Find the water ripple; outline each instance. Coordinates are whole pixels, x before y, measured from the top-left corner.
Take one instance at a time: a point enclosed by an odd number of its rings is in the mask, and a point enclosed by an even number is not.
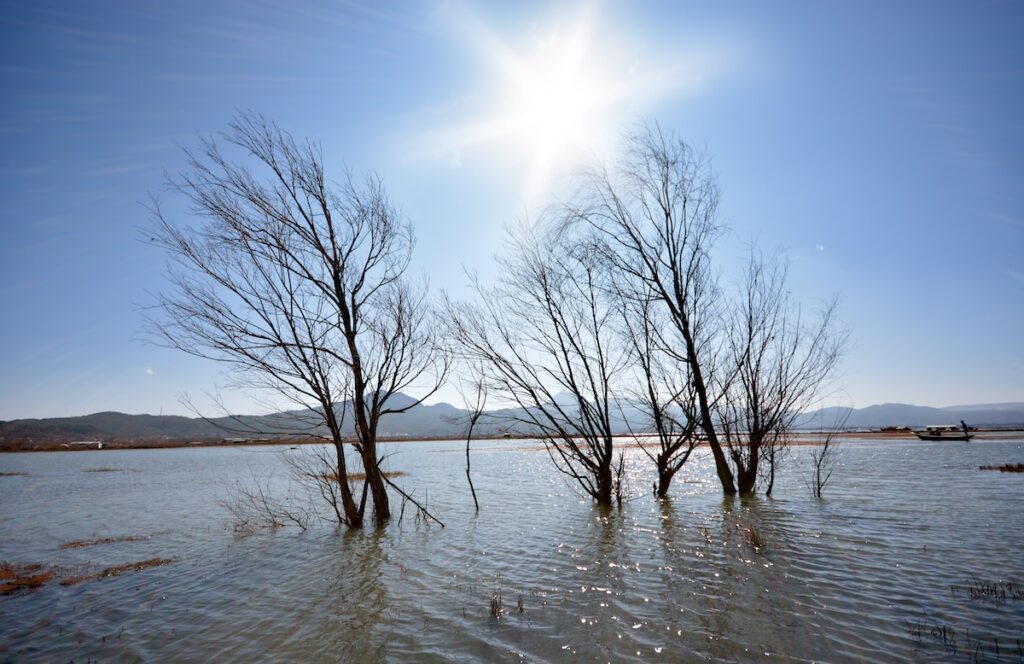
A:
[[[449,524],[443,529],[405,521],[382,532],[346,533],[324,526],[303,534],[286,530],[235,539],[220,500],[254,472],[283,477],[282,459],[261,449],[202,449],[1,456],[0,470],[30,473],[0,480],[0,559],[74,566],[106,566],[160,556],[175,559],[171,565],[67,587],[51,585],[30,593],[0,597],[0,647],[6,660],[86,659],[205,661],[562,661],[880,661],[893,659],[966,661],[965,646],[977,641],[988,660],[1020,661],[1012,644],[1024,637],[1024,600],[984,601],[958,590],[973,579],[1024,583],[1024,478],[976,471],[977,466],[1024,458],[1024,443],[1014,441],[953,446],[892,443],[850,443],[826,500],[812,500],[806,487],[806,450],[798,448],[772,499],[725,499],[717,489],[710,456],[698,453],[678,477],[669,501],[652,500],[650,469],[637,449],[628,453],[630,499],[622,510],[599,511],[554,472],[535,443],[481,442],[472,464],[482,512],[473,512],[457,443],[411,443],[389,446],[389,467],[410,473],[401,480]],[[61,550],[68,540],[128,536],[143,539]],[[957,630],[957,650],[931,633],[942,626]],[[101,455],[103,465],[133,472],[86,473]],[[491,599],[500,594],[501,616],[491,616]]]

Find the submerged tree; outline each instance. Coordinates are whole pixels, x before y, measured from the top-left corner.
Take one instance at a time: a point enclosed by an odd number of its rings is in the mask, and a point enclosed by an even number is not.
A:
[[[820,397],[820,390],[838,362],[846,338],[835,327],[835,301],[830,302],[814,321],[807,321],[792,300],[786,286],[787,266],[777,257],[766,260],[756,252],[752,252],[740,298],[734,310],[730,328],[729,357],[736,376],[716,406],[716,416],[730,457],[734,464],[740,493],[754,491],[762,461],[768,465],[764,470],[767,494],[771,493],[780,456],[796,421],[809,406]]]
[[[673,478],[688,460],[700,441],[698,433],[699,425],[695,391],[687,363],[674,355],[671,350],[672,346],[663,339],[667,329],[660,317],[654,301],[649,297],[631,301],[629,294],[618,293],[622,317],[621,326],[623,340],[632,352],[630,388],[624,394],[630,398],[624,403],[641,414],[640,430],[631,432],[641,449],[655,464],[658,478],[654,488],[655,495],[660,498],[667,496]],[[622,418],[632,428],[629,416]],[[652,438],[657,447],[652,450]]]
[[[727,338],[724,332],[725,315],[709,251],[724,230],[717,220],[718,187],[707,161],[686,144],[669,137],[654,127],[631,136],[627,152],[615,169],[591,173],[577,202],[568,209],[568,221],[590,227],[599,237],[607,267],[615,273],[620,290],[631,291],[635,301],[650,297],[664,313],[665,339],[672,339],[671,353],[683,361],[695,399],[697,421],[714,458],[716,471],[725,493],[736,493],[735,480],[720,442],[713,412],[732,378],[726,362]]]
[[[498,402],[510,406],[505,416],[519,432],[541,436],[555,465],[601,505],[611,505],[616,492],[613,437],[614,384],[624,370],[629,351],[616,341],[613,311],[609,305],[600,254],[589,244],[546,223],[511,238],[509,253],[499,260],[501,279],[495,288],[486,288],[476,281],[477,303],[447,302],[446,321],[457,353],[467,362],[484,367],[488,393]]]
[[[718,478],[726,495],[754,491],[761,459],[768,452],[770,487],[795,410],[809,403],[836,364],[843,339],[833,328],[834,305],[830,305],[817,328],[804,326],[785,289],[785,271],[771,271],[768,279],[760,266],[748,276],[747,292],[740,302],[731,303],[721,289],[712,261],[712,249],[724,230],[717,218],[719,188],[706,158],[656,127],[649,127],[630,138],[626,154],[614,169],[591,173],[577,200],[567,208],[567,223],[587,227],[596,234],[604,261],[619,291],[634,302],[650,300],[658,310],[660,350],[681,364],[676,382],[692,406],[692,417],[713,455]]]
[[[827,428],[822,425],[818,445],[811,448],[812,473],[811,486],[813,497],[822,498],[825,487],[829,482],[838,463],[840,443],[839,434],[845,427],[851,411],[847,409],[840,409],[832,426]]]
[[[414,243],[413,227],[395,210],[378,179],[331,181],[325,174],[322,156],[315,143],[295,141],[291,135],[261,117],[242,114],[219,139],[205,139],[198,152],[187,152],[187,170],[168,181],[170,189],[191,203],[191,216],[179,221],[155,203],[156,238],[170,253],[172,290],[159,296],[160,312],[150,320],[157,334],[173,348],[233,365],[250,383],[271,390],[313,413],[320,433],[333,445],[340,506],[338,519],[351,527],[362,527],[369,493],[376,525],[384,525],[391,513],[377,448],[377,434],[381,418],[410,409],[437,389],[447,370],[447,358],[436,340],[425,285],[414,285],[405,277]],[[366,477],[358,500],[349,487],[340,408],[347,398],[352,410],[355,447]],[[421,388],[421,400],[401,401],[393,398],[404,390]],[[222,151],[222,145],[240,152],[234,160]]]
[[[466,475],[476,511],[479,512],[480,508],[471,473],[470,447],[478,424],[484,415],[488,397],[487,385],[483,368],[477,366],[472,372],[468,384],[460,388],[462,399],[467,411],[464,420],[466,434]]]

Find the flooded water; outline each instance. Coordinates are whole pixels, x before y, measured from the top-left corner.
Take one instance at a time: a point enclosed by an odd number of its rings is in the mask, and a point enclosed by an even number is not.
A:
[[[534,443],[484,442],[474,444],[473,471],[482,511],[475,516],[464,473],[463,448],[457,443],[402,443],[388,446],[388,468],[409,473],[398,481],[424,499],[447,527],[425,526],[409,516],[381,532],[345,533],[326,525],[236,537],[222,501],[253,475],[286,478],[286,466],[275,448],[215,448],[0,455],[0,472],[28,474],[0,477],[0,560],[98,568],[157,557],[174,559],[172,564],[65,587],[57,584],[0,598],[0,650],[4,661],[355,661],[968,661],[1024,661],[1024,603],[1018,584],[1003,596],[982,583],[1024,584],[1024,475],[977,470],[979,465],[1024,462],[1024,438],[1012,441],[963,443],[849,442],[823,501],[810,497],[806,448],[796,448],[773,498],[723,499],[706,453],[692,460],[674,483],[670,501],[653,500],[651,464],[635,449],[627,459],[632,497],[620,510],[602,512],[578,496]],[[140,540],[61,550],[68,540],[143,535]],[[501,616],[492,617],[492,599],[500,592]]]

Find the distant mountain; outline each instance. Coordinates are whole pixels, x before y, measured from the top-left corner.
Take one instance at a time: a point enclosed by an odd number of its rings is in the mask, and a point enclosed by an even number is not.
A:
[[[67,442],[79,440],[155,441],[162,440],[218,440],[226,438],[256,438],[315,432],[318,422],[314,412],[297,410],[258,416],[234,416],[208,419],[173,416],[134,415],[106,412],[77,417],[0,421],[0,442],[30,441]],[[1024,403],[964,405],[939,408],[890,403],[870,406],[861,409],[828,408],[805,414],[798,423],[798,428],[815,429],[834,426],[845,418],[845,427],[867,429],[889,426],[922,427],[929,424],[956,424],[962,419],[972,426],[987,427],[1024,426]],[[379,435],[395,438],[444,437],[460,437],[464,431],[466,411],[447,403],[414,405],[404,413],[389,415],[382,420]],[[494,410],[477,427],[479,435],[492,435],[502,433],[512,420],[523,418],[523,411],[514,409]],[[640,411],[626,402],[613,422],[613,429],[619,432],[645,429]],[[351,435],[354,426],[349,403],[336,405],[339,415],[344,414],[345,433]],[[394,407],[410,406],[415,400],[405,395],[396,395],[390,405]],[[573,409],[573,401],[560,394],[556,400],[563,408]]]
[[[877,428],[889,426],[923,427],[932,424],[958,424],[962,419],[971,426],[990,427],[1024,426],[1024,403],[962,405],[939,408],[893,403],[887,403],[858,409],[842,408],[827,408],[808,413],[801,419],[800,428],[814,429],[831,426],[841,421],[843,415],[848,415],[844,426],[848,428]]]
[[[81,440],[155,441],[162,440],[219,440],[229,438],[265,438],[318,433],[319,418],[313,411],[297,410],[258,416],[229,416],[206,419],[177,416],[134,415],[115,412],[105,412],[76,417],[0,421],[0,442],[25,441],[67,442]],[[446,403],[428,405],[414,405],[407,412],[392,414],[382,419],[379,435],[389,437],[443,437],[460,435],[464,426],[460,420],[467,412]],[[343,417],[343,430],[350,436],[354,431],[351,403],[336,405],[337,413]],[[391,408],[402,408],[415,404],[415,399],[399,393],[388,403]],[[494,427],[481,426],[482,433],[494,433]]]
[[[1018,402],[1010,402],[1008,403],[980,404],[972,405],[963,405],[949,406],[942,409],[944,410],[967,411],[1024,411],[1024,403]]]

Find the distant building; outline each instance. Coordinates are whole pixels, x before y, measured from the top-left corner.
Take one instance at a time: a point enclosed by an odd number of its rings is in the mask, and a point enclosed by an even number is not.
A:
[[[69,444],[70,449],[102,449],[104,444],[100,441],[74,441]]]

